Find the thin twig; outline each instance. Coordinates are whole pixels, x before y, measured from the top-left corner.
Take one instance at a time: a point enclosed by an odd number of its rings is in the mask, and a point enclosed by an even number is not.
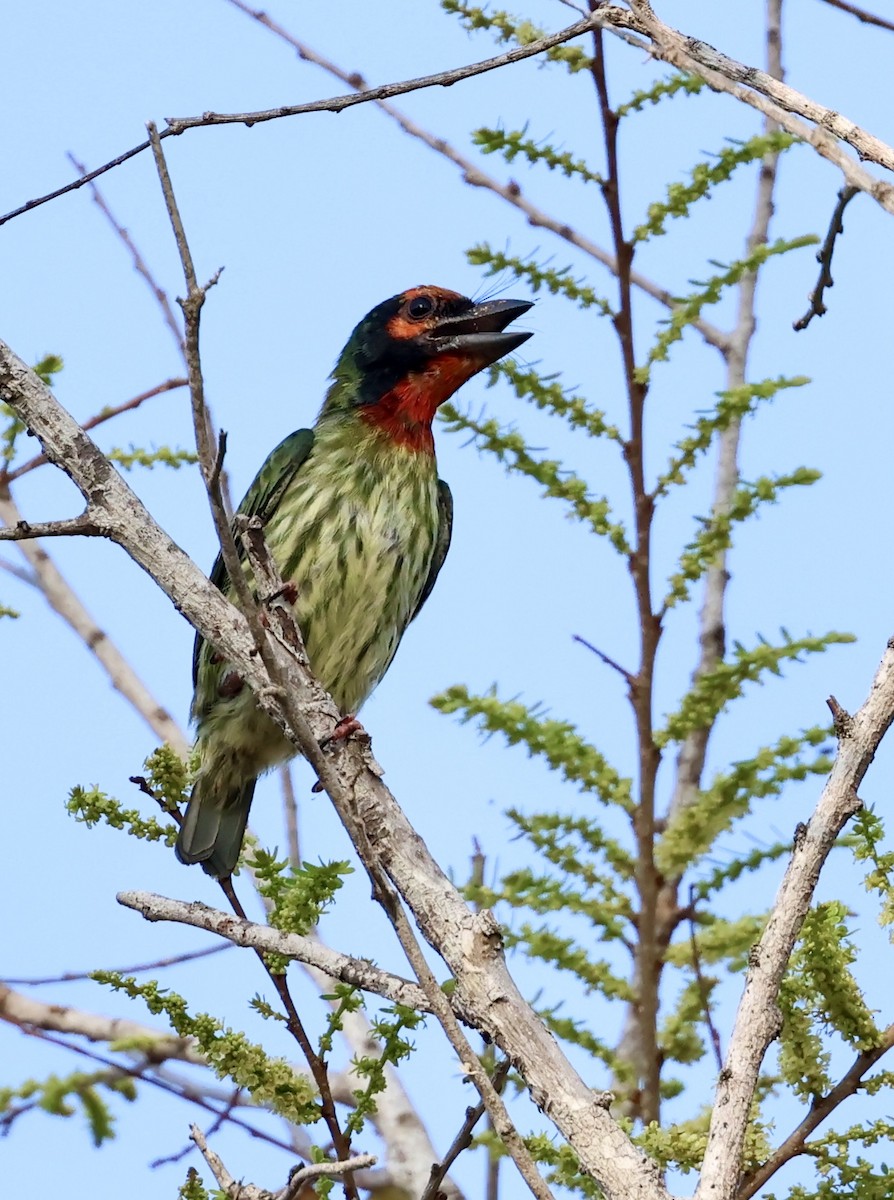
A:
[[[843,214],[847,205],[859,192],[858,188],[848,185],[839,190],[837,200],[824,241],[816,256],[820,266],[819,278],[814,289],[809,295],[810,306],[804,315],[793,323],[794,331],[801,331],[806,329],[813,317],[824,315],[827,310],[824,301],[825,290],[834,286],[834,281],[831,274],[831,266],[837,237],[844,232],[843,223]]]
[[[208,411],[205,403],[200,351],[200,318],[207,291],[217,281],[220,271],[203,287],[199,286],[191,253],[157,130],[151,122],[148,128],[162,191],[181,261],[188,294],[179,302],[184,313],[185,333],[185,354],[188,367],[197,450],[221,550],[234,591],[263,658],[267,641],[260,614],[244,574],[220,487],[220,475],[227,439],[221,434],[217,448],[213,445]],[[320,1094],[320,1108],[340,1160],[350,1158],[350,1144],[340,1126],[329,1086],[325,1064],[315,1052],[296,1009],[284,976],[272,972],[262,952],[256,951],[258,957],[275,987],[285,1010],[289,1031],[302,1049]],[[234,891],[231,879],[218,881],[237,915],[245,919],[245,913]],[[347,1196],[357,1200],[357,1189],[349,1172],[344,1178]]]
[[[244,124],[250,127],[263,122],[323,111],[339,112],[358,104],[437,86],[449,87],[458,82],[506,67],[512,64],[543,53],[574,38],[588,33],[593,27],[592,19],[588,17],[564,29],[524,45],[520,45],[493,57],[468,65],[397,83],[378,86],[361,93],[352,93],[328,99],[264,110],[236,113],[205,112],[193,117],[165,117],[168,130],[177,135],[191,128],[225,124]]]
[[[700,955],[698,946],[695,921],[696,903],[696,886],[691,884],[689,891],[689,922],[692,963],[697,985],[701,996],[704,1016],[711,1040],[718,1071],[722,1070],[723,1064],[722,1046],[719,1033],[713,1021],[710,997],[711,989],[701,970]]]
[[[188,386],[188,379],[178,377],[169,379],[158,385],[120,404],[104,409],[82,423],[82,428],[89,430],[125,412],[134,410],[150,399],[173,390]],[[0,470],[0,486],[4,482],[12,482],[36,468],[49,462],[44,454],[39,454],[12,471]]]
[[[430,1179],[419,1200],[436,1200],[441,1185],[448,1171],[459,1155],[471,1145],[472,1137],[475,1127],[486,1111],[486,1104],[481,1100],[477,1105],[467,1108],[464,1121],[440,1163],[433,1165]],[[507,1059],[503,1059],[494,1070],[492,1079],[495,1090],[501,1094],[511,1065]]]
[[[621,200],[621,178],[618,139],[619,118],[610,102],[602,29],[593,32],[594,51],[590,71],[597,97],[606,167],[601,191],[609,223],[614,251],[619,267],[617,277],[618,303],[613,322],[624,376],[629,429],[623,448],[635,518],[635,543],[627,558],[639,635],[639,661],[636,673],[628,677],[629,698],[635,725],[638,750],[639,793],[632,821],[636,846],[635,883],[638,899],[638,914],[633,986],[638,1001],[630,1010],[627,1034],[619,1049],[639,1080],[637,1116],[646,1124],[660,1119],[660,1063],[657,1028],[662,955],[658,945],[657,908],[659,881],[654,859],[656,780],[661,754],[653,735],[653,694],[655,663],[662,630],[660,615],[654,614],[650,566],[654,503],[645,486],[645,408],[649,383],[637,372],[631,273],[636,244],[625,236]],[[591,10],[602,9],[597,0],[589,0]]]
[[[185,352],[183,335],[167,294],[154,277],[127,229],[118,221],[100,190],[92,181],[91,173],[87,169],[72,153],[68,152],[67,157],[80,175],[89,181],[92,198],[130,254],[134,268],[144,279],[160,308],[166,325],[175,341],[180,356],[185,359]]]
[[[360,1154],[344,1161],[312,1163],[298,1169],[293,1172],[287,1185],[275,1196],[275,1200],[295,1200],[305,1183],[317,1178],[334,1177],[374,1166],[378,1160],[373,1154]]]
[[[62,1048],[89,1060],[102,1064],[118,1072],[120,1077],[127,1077],[142,1081],[188,1103],[193,1103],[207,1111],[216,1119],[221,1111],[203,1097],[197,1089],[185,1090],[151,1074],[143,1073],[151,1070],[155,1064],[148,1062],[137,1068],[118,1063],[84,1047],[72,1043],[39,1029],[22,1027],[23,1033]],[[226,1117],[227,1121],[256,1139],[288,1152],[292,1150],[289,1144],[247,1123],[231,1113]]]
[[[726,641],[725,600],[729,578],[726,551],[720,553],[707,571],[702,604],[699,614],[699,657],[692,676],[693,685],[715,670],[724,657]],[[738,310],[727,362],[725,388],[730,391],[743,387],[746,381],[748,355],[756,327],[755,309],[757,272],[747,272],[738,287]],[[706,725],[691,732],[684,738],[677,756],[674,789],[668,811],[669,820],[694,801],[700,786],[712,726]],[[728,513],[740,481],[738,453],[741,433],[741,420],[733,419],[719,435],[712,512],[716,517]],[[778,152],[772,152],[763,157],[758,179],[753,220],[746,243],[746,256],[768,240],[779,157]],[[767,72],[781,78],[783,74],[781,51],[781,0],[767,0]],[[778,129],[775,123],[767,117],[762,128],[765,135]],[[672,912],[676,906],[668,904],[667,911]]]
[[[286,842],[288,849],[288,855],[290,864],[295,871],[301,867],[300,844],[298,821],[298,809],[295,791],[290,767],[287,762],[281,766],[278,771],[282,793],[286,830]]]
[[[623,667],[615,660],[606,654],[580,635],[574,634],[572,640],[582,645],[596,655],[603,663],[619,673],[628,685],[628,687],[632,686],[634,679],[633,674]]]
[[[47,537],[66,537],[73,536],[108,537],[108,529],[102,519],[102,514],[89,506],[79,516],[60,520],[40,522],[30,522],[24,519],[18,520],[15,525],[0,527],[0,541],[9,541],[16,542]]]
[[[54,560],[38,540],[18,541],[18,549],[33,571],[36,583],[49,606],[72,630],[107,673],[110,683],[126,699],[162,742],[167,742],[183,759],[189,754],[189,742],[171,714],[148,689],[128,661],[108,635],[96,622],[57,567]],[[0,523],[15,527],[23,518],[8,490],[0,489]]]
[[[214,955],[233,947],[232,941],[200,949],[132,966],[112,968],[118,974],[129,975],[162,969]],[[96,968],[86,972],[67,972],[57,976],[32,978],[1,978],[0,983],[10,986],[40,986],[79,981],[93,980]]]
[[[264,112],[233,114],[209,113],[190,118],[167,118],[167,128],[155,134],[159,140],[182,133],[189,128],[226,123],[242,123],[250,126],[259,122],[316,112],[339,112],[347,108],[372,101],[436,86],[450,86],[455,83],[542,53],[588,31],[591,24],[588,20],[578,22],[556,33],[481,62],[426,76],[374,88],[360,94],[350,94],[293,106],[286,106]],[[0,226],[17,217],[68,192],[74,191],[146,150],[152,145],[152,137],[68,184],[42,196],[33,199],[0,217]]]
[[[845,1100],[857,1092],[867,1071],[894,1046],[894,1024],[890,1024],[883,1032],[879,1045],[858,1055],[851,1067],[834,1088],[824,1096],[814,1100],[807,1115],[764,1164],[745,1177],[736,1194],[736,1200],[747,1200],[758,1193],[772,1176],[785,1164],[806,1151],[806,1141],[810,1134]]]
[[[876,15],[843,0],[823,0],[829,5],[856,17],[862,23],[873,25],[894,32],[894,22]]]
[[[221,455],[226,445],[226,435],[222,432],[216,446],[208,408],[205,401],[200,349],[200,318],[207,291],[218,282],[220,268],[204,286],[199,286],[191,253],[161,144],[161,138],[154,124],[149,122],[150,140],[166,207],[175,238],[187,288],[187,298],[178,301],[183,312],[185,329],[184,350],[187,365],[197,452],[221,552],[236,599],[258,643],[264,640],[256,608],[242,570],[221,486],[222,462]]]
[[[17,565],[3,558],[0,558],[0,568],[21,582],[37,590],[41,590],[39,581],[35,573]]]
[[[263,951],[256,948],[255,952],[276,990],[285,1011],[286,1027],[301,1049],[320,1095],[319,1102],[320,1113],[328,1129],[339,1160],[344,1161],[351,1158],[350,1141],[341,1129],[331,1090],[326,1063],[315,1051],[291,995],[285,975],[276,973],[271,969]],[[244,922],[248,919],[233,887],[232,878],[228,877],[218,880],[219,884],[235,912]],[[350,1170],[346,1170],[344,1181],[345,1194],[352,1200],[359,1200],[357,1187]]]
[[[224,1109],[220,1110],[217,1117],[208,1129],[207,1136],[213,1136],[231,1116],[233,1110],[238,1103],[243,1089],[236,1087],[232,1091]],[[149,1163],[150,1169],[156,1169],[162,1166],[174,1164],[183,1160],[195,1148],[194,1144],[187,1144],[180,1150],[171,1154],[156,1158]]]

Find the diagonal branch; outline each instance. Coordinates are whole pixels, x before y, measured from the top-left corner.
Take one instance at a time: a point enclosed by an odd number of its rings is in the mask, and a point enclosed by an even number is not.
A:
[[[93,1042],[113,1043],[126,1040],[141,1043],[141,1051],[150,1061],[158,1063],[173,1058],[204,1066],[205,1060],[190,1039],[175,1036],[127,1019],[107,1017],[64,1005],[44,1003],[16,991],[0,982],[0,1020],[26,1028],[31,1027],[64,1034],[84,1037]]]
[[[431,75],[380,86],[361,92],[261,112],[234,114],[206,113],[196,117],[168,119],[167,127],[158,133],[159,140],[176,135],[190,128],[227,123],[242,123],[250,126],[259,122],[316,112],[340,112],[349,107],[422,89],[438,86],[448,87],[455,83],[508,65],[542,53],[588,31],[592,21],[585,19],[556,33],[486,60]],[[151,147],[150,138],[104,164],[58,189],[29,201],[0,217],[0,226],[11,220],[64,194],[76,190]]]
[[[409,980],[382,970],[367,960],[355,958],[331,949],[316,938],[282,931],[272,927],[254,923],[198,902],[185,902],[146,892],[120,892],[116,898],[120,904],[140,913],[147,921],[171,921],[212,932],[239,946],[281,955],[317,968],[332,979],[337,979],[405,1006],[430,1012],[431,1006],[421,988]]]
[[[105,670],[112,685],[130,704],[162,742],[167,742],[184,759],[189,755],[189,742],[172,715],[152,694],[109,635],[100,627],[57,567],[52,557],[38,540],[18,540],[18,549],[32,568],[35,584],[49,605],[73,631]],[[24,519],[11,496],[0,491],[0,537],[3,531],[1,526],[16,527]]]
[[[850,1068],[835,1087],[824,1096],[814,1100],[808,1113],[796,1128],[774,1152],[766,1162],[747,1176],[736,1195],[736,1200],[750,1200],[782,1166],[806,1151],[807,1138],[843,1101],[857,1092],[867,1071],[894,1047],[894,1025],[889,1025],[884,1031],[879,1045],[858,1055]]]
[[[829,5],[856,17],[862,23],[873,25],[894,32],[894,22],[871,13],[866,10],[842,0],[824,0]]]
[[[244,124],[249,126],[281,118],[325,111],[339,112],[356,105],[437,86],[449,87],[456,83],[509,65],[543,53],[557,46],[589,32],[594,27],[591,19],[587,17],[564,29],[485,60],[449,70],[397,83],[383,85],[333,98],[251,112],[233,113],[206,112],[194,117],[166,117],[167,132],[177,135],[191,128],[223,124]]]
[[[838,139],[823,126],[810,125],[762,93],[735,81],[690,53],[690,45],[703,48],[707,45],[662,25],[663,39],[653,41],[651,49],[654,56],[685,72],[701,76],[712,90],[730,95],[760,112],[806,144],[841,170],[847,182],[870,195],[885,211],[894,214],[894,185],[874,175],[861,166],[846,150]],[[605,6],[600,12],[604,27],[619,35],[636,21],[629,10]],[[733,64],[747,74],[751,69],[738,64]],[[894,148],[885,147],[889,156],[894,156]],[[646,31],[636,23],[635,28]]]
[[[727,554],[724,550],[706,573],[704,596],[699,616],[699,658],[692,677],[693,686],[717,668],[725,654],[725,600],[728,581]],[[737,315],[728,357],[725,390],[732,391],[745,385],[748,355],[756,328],[755,310],[757,273],[752,271],[744,275],[738,289]],[[668,814],[669,820],[694,801],[703,774],[711,728],[706,725],[689,733],[680,746],[676,762],[676,777]],[[734,419],[718,438],[718,459],[712,507],[715,516],[728,513],[740,481],[739,458],[741,419]],[[768,240],[779,157],[778,151],[764,156],[759,174],[753,220],[746,244],[746,255]],[[767,0],[767,69],[775,76],[782,77],[781,40],[781,0]],[[763,133],[768,134],[778,129],[776,123],[765,117]],[[668,904],[668,912],[676,907]]]
[[[862,161],[870,161],[894,171],[894,148],[841,114],[811,99],[767,72],[741,63],[697,38],[687,36],[664,23],[655,13],[649,0],[630,0],[632,11],[606,8],[602,10],[603,16],[621,26],[649,37],[659,58],[666,59],[668,53],[683,53],[700,68],[722,75],[727,80],[764,95],[786,112],[805,118],[853,148]]]
[[[153,387],[124,402],[104,409],[83,423],[83,428],[89,430],[115,417],[138,408],[146,401],[166,392],[187,386],[188,380],[176,376]],[[8,484],[47,462],[46,456],[40,453],[12,471],[0,470],[0,483]]]
[[[696,1195],[697,1200],[726,1200],[734,1196],[739,1179],[745,1134],[761,1064],[767,1049],[778,1032],[780,1016],[776,1001],[787,963],[812,900],[819,874],[844,825],[861,807],[857,791],[883,737],[894,720],[894,638],[888,644],[864,704],[852,718],[837,720],[839,743],[835,763],[809,824],[797,828],[792,855],[762,937],[752,951],[745,987],[715,1096],[701,1179]]]

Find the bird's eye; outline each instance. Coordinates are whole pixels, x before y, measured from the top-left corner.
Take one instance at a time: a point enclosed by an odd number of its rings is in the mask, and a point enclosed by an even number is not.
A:
[[[407,308],[408,315],[415,320],[420,320],[431,314],[435,307],[434,302],[431,297],[425,295],[421,295],[414,298],[408,303]]]

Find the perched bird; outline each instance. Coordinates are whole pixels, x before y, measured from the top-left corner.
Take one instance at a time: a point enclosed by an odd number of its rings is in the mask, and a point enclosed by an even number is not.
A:
[[[451,539],[452,503],[450,489],[438,476],[431,423],[439,406],[476,373],[522,345],[532,334],[505,330],[531,303],[504,299],[478,303],[447,289],[420,285],[375,307],[354,330],[331,375],[332,382],[314,428],[294,431],[269,455],[237,511],[263,519],[267,542],[284,580],[295,585],[294,610],[314,672],[344,715],[355,713],[385,674],[405,630],[429,596],[445,558]],[[200,863],[211,876],[226,877],[235,869],[258,775],[295,754],[294,747],[258,706],[236,670],[197,635],[193,661],[195,718],[200,765],[175,849],[181,863]],[[227,595],[231,587],[220,554],[209,578]]]

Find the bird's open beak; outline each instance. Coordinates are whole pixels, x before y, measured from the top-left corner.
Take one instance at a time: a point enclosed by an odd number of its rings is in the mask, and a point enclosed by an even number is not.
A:
[[[511,322],[525,313],[533,306],[533,302],[505,299],[500,299],[474,305],[462,314],[441,319],[425,336],[425,343],[433,356],[448,354],[467,356],[483,366],[489,365],[519,347],[533,335],[531,331],[504,331]]]

